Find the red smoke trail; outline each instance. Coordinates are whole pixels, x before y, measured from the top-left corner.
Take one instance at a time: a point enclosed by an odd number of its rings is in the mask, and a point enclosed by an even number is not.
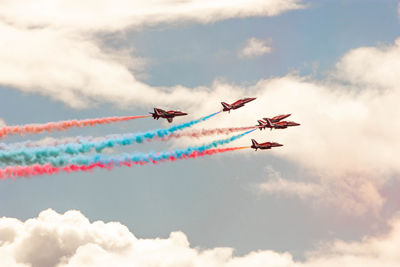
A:
[[[100,124],[106,124],[142,118],[149,117],[152,115],[145,115],[141,116],[134,116],[112,117],[98,118],[94,119],[76,120],[72,120],[55,122],[51,122],[43,124],[32,124],[12,126],[7,126],[0,128],[0,139],[7,135],[11,135],[20,134],[18,135],[39,133],[46,131],[48,132],[57,131],[63,131],[69,128],[76,127],[83,127],[92,126]]]
[[[116,167],[126,166],[129,167],[136,165],[144,165],[150,163],[156,164],[161,162],[181,160],[182,159],[188,159],[200,157],[207,155],[210,155],[232,151],[248,148],[248,147],[239,147],[225,148],[211,149],[205,150],[201,152],[195,151],[187,155],[182,155],[182,157],[176,157],[172,156],[167,159],[159,160],[157,161],[150,158],[149,161],[140,161],[136,162],[132,161],[128,161],[120,162],[117,166],[113,162],[106,164],[97,162],[89,165],[69,165],[62,167],[55,167],[50,164],[41,165],[37,164],[30,166],[8,166],[4,169],[0,169],[0,180],[13,179],[21,177],[26,177],[47,174],[49,175],[54,174],[61,172],[65,172],[69,173],[71,172],[86,171],[91,171],[96,168],[106,169],[110,170]]]
[[[215,135],[219,134],[223,134],[227,135],[231,133],[250,130],[256,128],[256,126],[250,126],[246,127],[240,127],[232,128],[234,127],[226,128],[205,129],[198,130],[194,130],[181,132],[176,132],[164,137],[157,139],[163,141],[167,141],[173,138],[187,137],[198,138],[205,136]]]

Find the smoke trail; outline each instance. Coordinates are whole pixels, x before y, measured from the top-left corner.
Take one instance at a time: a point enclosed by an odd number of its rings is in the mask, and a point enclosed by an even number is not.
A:
[[[68,172],[66,173],[81,171],[91,171],[96,168],[106,169],[110,170],[116,167],[120,167],[124,166],[131,167],[135,165],[144,165],[150,163],[156,164],[161,162],[181,160],[182,159],[188,159],[200,157],[207,155],[210,155],[232,151],[248,148],[249,147],[234,147],[230,148],[226,148],[208,149],[201,152],[194,151],[187,155],[183,153],[181,157],[171,156],[162,160],[157,161],[150,159],[147,161],[124,161],[117,164],[110,162],[106,164],[98,162],[87,165],[77,165],[73,164],[62,167],[55,167],[50,164],[41,165],[25,166],[11,166],[4,169],[0,169],[0,180],[4,180],[8,178],[14,179],[18,177],[24,177],[40,175],[46,174],[50,175],[62,172]]]
[[[149,117],[152,115],[145,115],[141,116],[134,116],[112,117],[98,118],[94,119],[76,120],[72,120],[56,122],[51,122],[43,124],[32,124],[12,126],[5,126],[0,129],[0,139],[8,135],[14,135],[19,134],[19,135],[40,133],[45,131],[49,132],[56,131],[63,131],[69,128],[77,127],[81,128],[82,127],[92,126],[102,124],[106,124],[142,118]]]
[[[128,161],[137,162],[147,161],[151,160],[158,161],[166,159],[170,157],[176,157],[180,158],[181,156],[190,154],[194,151],[200,152],[230,143],[252,132],[257,129],[254,129],[225,139],[223,139],[214,141],[208,144],[198,146],[188,147],[185,149],[177,149],[173,151],[168,151],[152,153],[132,153],[130,154],[126,153],[121,156],[115,155],[106,155],[98,154],[87,156],[83,155],[73,156],[61,156],[53,158],[48,158],[38,163],[42,164],[49,163],[53,166],[62,166],[71,164],[82,165],[89,165],[98,162],[104,164],[108,164],[111,162],[117,164]]]
[[[7,150],[26,148],[32,148],[46,146],[57,146],[69,144],[74,143],[81,144],[85,142],[99,142],[103,141],[107,139],[116,138],[124,138],[126,135],[118,134],[114,134],[112,135],[104,136],[102,137],[82,136],[59,138],[46,137],[46,138],[36,141],[27,141],[15,143],[10,144],[0,143],[0,149]],[[220,135],[224,134],[227,135],[231,133],[249,130],[254,128],[257,126],[249,126],[247,127],[234,127],[226,128],[204,129],[198,129],[182,132],[175,132],[167,136],[161,138],[155,137],[152,139],[146,139],[143,141],[151,141],[155,140],[162,141],[169,141],[170,139],[183,137],[198,138],[206,136],[215,135]]]
[[[255,128],[257,126],[247,126],[249,127],[221,128],[209,129],[193,130],[184,132],[174,133],[168,136],[158,139],[162,141],[167,141],[173,138],[187,137],[196,138],[205,137],[203,136],[218,135],[223,134],[227,135],[231,133],[242,131],[250,130]]]
[[[0,151],[0,162],[7,164],[19,164],[28,165],[38,163],[42,163],[50,157],[57,157],[63,154],[75,155],[81,153],[89,152],[93,149],[100,153],[104,149],[113,147],[117,145],[124,146],[134,143],[141,143],[144,141],[156,138],[163,138],[179,130],[182,130],[204,121],[216,115],[222,111],[220,111],[199,119],[177,125],[171,126],[170,128],[153,130],[143,133],[120,135],[99,141],[89,141],[82,139],[80,144],[72,144],[70,143],[52,147],[47,146],[38,148],[23,148],[12,151]]]
[[[133,165],[139,164],[141,165],[149,163],[155,164],[159,162],[184,158],[198,154],[202,154],[206,155],[208,150],[215,148],[220,145],[224,145],[240,138],[254,131],[255,129],[243,133],[226,139],[217,140],[205,145],[193,147],[189,147],[185,149],[180,149],[170,152],[147,153],[147,154],[142,153],[126,154],[122,156],[113,156],[95,155],[91,157],[87,156],[71,157],[66,157],[51,159],[50,162],[42,165],[36,164],[32,166],[8,166],[4,169],[0,169],[0,179],[33,175],[46,174],[51,174],[63,171],[72,171],[77,168],[80,170],[89,170],[96,167],[103,168],[109,167],[115,165],[127,164],[126,161]],[[78,168],[77,165],[85,165]],[[62,165],[68,165],[63,168]]]

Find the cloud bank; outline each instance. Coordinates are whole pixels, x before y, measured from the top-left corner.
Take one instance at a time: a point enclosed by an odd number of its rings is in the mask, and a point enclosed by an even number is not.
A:
[[[304,8],[298,0],[243,0],[229,1],[225,0],[209,1],[198,0],[182,1],[167,0],[161,1],[135,1],[121,0],[115,1],[103,0],[99,1],[89,0],[83,4],[79,1],[58,1],[44,0],[34,3],[24,0],[2,1],[0,5],[0,74],[0,84],[29,92],[37,92],[74,107],[86,107],[98,101],[112,102],[122,104],[150,105],[156,99],[167,99],[167,104],[175,104],[184,101],[182,94],[189,92],[187,88],[176,87],[172,88],[154,88],[137,80],[131,70],[142,67],[144,60],[130,55],[130,51],[118,52],[104,46],[100,36],[105,33],[115,33],[163,24],[170,24],[186,22],[209,23],[231,18],[239,18],[259,16],[273,16],[291,10]],[[199,96],[192,99],[203,99],[207,95],[197,91],[193,96]]]
[[[210,249],[192,248],[185,234],[181,232],[172,232],[168,238],[142,239],[136,237],[123,225],[117,222],[105,223],[101,221],[91,222],[78,211],[71,210],[61,215],[50,209],[41,212],[37,218],[33,218],[24,222],[11,218],[0,218],[0,265],[11,267],[47,267],[132,266],[224,266],[228,267],[245,266],[271,266],[294,267],[335,266],[339,265],[344,266],[397,266],[400,259],[400,223],[399,219],[391,221],[391,229],[387,234],[377,237],[365,237],[361,242],[347,242],[339,241],[322,245],[316,251],[311,251],[303,262],[295,261],[290,253],[284,253],[267,250],[254,251],[244,256],[233,256],[234,248],[220,247]]]

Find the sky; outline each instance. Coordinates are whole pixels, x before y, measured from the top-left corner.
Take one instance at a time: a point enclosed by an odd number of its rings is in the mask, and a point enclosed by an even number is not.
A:
[[[248,146],[251,138],[282,143],[283,147],[265,151],[241,150],[194,159],[150,165],[41,176],[0,180],[0,266],[107,266],[111,263],[121,266],[335,266],[397,266],[400,261],[399,177],[400,123],[396,118],[400,115],[400,2],[387,0],[318,1],[304,0],[170,1],[85,1],[39,1],[16,0],[0,2],[0,126],[115,116],[145,115],[155,107],[186,111],[190,115],[174,119],[173,126],[219,111],[221,100],[230,103],[242,97],[258,97],[243,108],[228,113],[222,113],[191,128],[198,129],[251,126],[262,117],[291,113],[291,120],[299,122],[301,126],[283,130],[253,132],[225,147]],[[58,132],[0,138],[0,143],[10,144],[30,140],[49,142],[49,138],[61,139],[77,136],[96,136],[141,132],[170,126],[167,122],[145,118],[130,121]],[[170,150],[207,143],[228,137],[224,135],[198,139],[186,138],[127,146],[119,150],[127,153]],[[105,153],[117,152],[112,148]]]

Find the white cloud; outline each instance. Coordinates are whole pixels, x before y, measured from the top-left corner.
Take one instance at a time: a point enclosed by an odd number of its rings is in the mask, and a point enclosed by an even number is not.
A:
[[[389,45],[378,47],[362,47],[348,52],[336,65],[336,71],[335,76],[340,79],[351,83],[356,86],[381,89],[397,89],[400,81],[400,63],[398,60],[400,57],[400,38],[398,38],[393,45]]]
[[[55,2],[51,0],[41,0],[34,3],[28,0],[7,0],[1,2],[0,17],[5,22],[22,27],[44,27],[49,26],[57,28],[66,28],[89,31],[115,31],[122,30],[128,27],[153,26],[162,23],[170,23],[180,21],[190,21],[202,23],[209,23],[232,18],[238,18],[258,16],[274,16],[287,11],[304,8],[304,6],[300,4],[301,0],[189,0],[182,1],[170,0],[152,0],[148,1],[132,0],[88,0],[84,2],[77,0],[62,0]]]
[[[244,47],[239,51],[238,56],[242,58],[252,58],[259,57],[265,54],[271,53],[272,49],[268,44],[272,41],[270,40],[262,40],[254,38],[250,38],[246,43]]]
[[[39,92],[75,107],[87,106],[93,98],[104,99],[108,98],[118,101],[114,92],[123,95],[130,95],[133,87],[136,94],[148,87],[137,81],[124,64],[116,59],[115,55],[108,54],[101,50],[92,42],[75,33],[63,32],[51,29],[44,29],[30,30],[20,29],[0,24],[0,33],[5,37],[0,40],[0,47],[4,52],[0,54],[0,83],[16,87],[20,90],[31,92]]]
[[[179,232],[174,232],[166,239],[157,238],[153,239],[138,239],[124,226],[117,222],[105,223],[98,221],[91,223],[79,211],[69,211],[62,215],[50,210],[45,210],[36,218],[30,219],[25,222],[10,218],[0,218],[0,265],[11,267],[48,267],[52,266],[63,267],[116,266],[224,266],[228,267],[247,266],[277,266],[292,267],[335,266],[339,265],[344,266],[397,266],[400,259],[399,253],[400,239],[400,220],[393,220],[391,224],[391,230],[385,235],[377,237],[365,237],[361,242],[348,242],[338,241],[321,245],[319,249],[307,253],[306,258],[303,262],[294,261],[290,253],[280,253],[269,250],[257,250],[243,256],[233,256],[233,248],[223,247],[209,249],[191,248],[185,233]]]

